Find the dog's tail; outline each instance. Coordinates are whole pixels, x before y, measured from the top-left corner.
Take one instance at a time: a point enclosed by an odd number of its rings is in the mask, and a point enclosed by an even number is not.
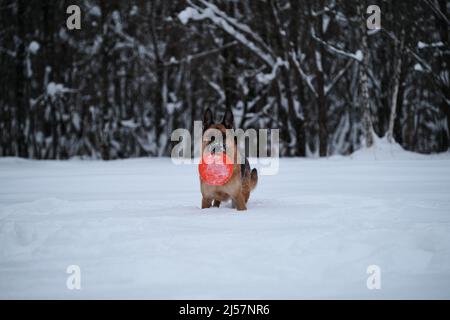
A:
[[[251,170],[250,179],[250,189],[252,190],[256,187],[258,180],[258,175],[256,167]]]

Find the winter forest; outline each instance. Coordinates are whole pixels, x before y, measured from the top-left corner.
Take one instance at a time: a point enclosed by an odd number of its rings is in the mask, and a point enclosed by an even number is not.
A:
[[[193,121],[201,120],[204,109],[210,107],[218,120],[228,107],[234,112],[236,126],[244,129],[280,128],[280,152],[281,156],[322,157],[337,154],[345,155],[372,143],[375,135],[397,142],[405,149],[421,153],[435,153],[449,150],[450,106],[449,2],[445,0],[400,1],[284,0],[221,1],[217,0],[132,0],[128,1],[110,0],[0,0],[0,155],[40,159],[66,159],[74,157],[104,159],[168,156],[173,145],[169,137],[175,128],[193,129]],[[81,29],[69,30],[66,25],[67,7],[74,4],[81,8]],[[381,8],[381,28],[369,31],[367,24],[369,4]]]

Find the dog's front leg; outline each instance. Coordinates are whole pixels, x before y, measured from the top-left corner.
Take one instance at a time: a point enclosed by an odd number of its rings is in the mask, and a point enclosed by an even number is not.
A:
[[[206,208],[210,208],[212,204],[212,199],[208,199],[204,197],[202,199],[202,209]]]

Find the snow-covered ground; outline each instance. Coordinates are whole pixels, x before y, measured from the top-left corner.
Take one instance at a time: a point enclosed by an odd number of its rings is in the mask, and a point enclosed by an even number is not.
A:
[[[378,140],[376,148],[355,153],[352,157],[333,157],[326,159],[281,159],[279,175],[260,177],[259,185],[252,195],[246,212],[236,212],[228,204],[222,208],[200,209],[200,194],[196,166],[174,166],[169,159],[141,159],[105,162],[97,161],[33,161],[11,158],[0,158],[0,298],[315,298],[450,298],[450,155],[422,156],[405,152]],[[68,290],[66,285],[68,265],[78,265],[81,270],[81,290]],[[378,265],[381,271],[381,290],[368,290],[366,285],[368,265]]]

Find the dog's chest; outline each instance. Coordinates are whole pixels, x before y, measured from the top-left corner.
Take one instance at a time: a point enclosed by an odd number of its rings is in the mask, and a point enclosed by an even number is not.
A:
[[[229,196],[227,190],[222,186],[219,187],[206,185],[207,184],[202,184],[201,187],[202,195],[206,198],[213,199],[221,201],[225,201],[229,199]]]

